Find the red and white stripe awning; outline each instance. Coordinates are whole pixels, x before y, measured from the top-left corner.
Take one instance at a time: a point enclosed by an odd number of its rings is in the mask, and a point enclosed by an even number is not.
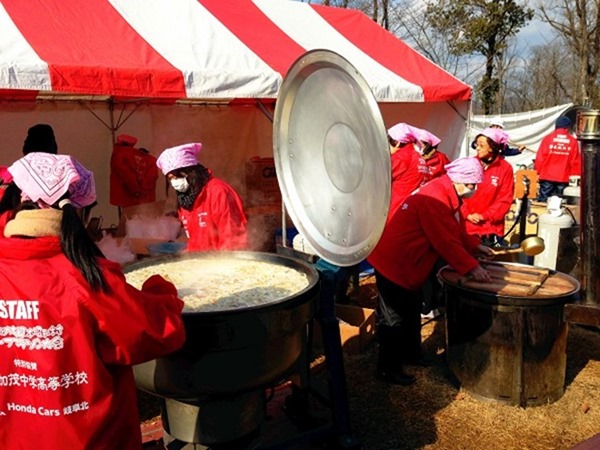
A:
[[[354,65],[369,84],[379,102],[432,102],[471,99],[471,88],[440,68],[385,30],[359,11],[327,7],[285,0],[0,0],[0,97],[35,97],[41,91],[45,92],[139,98],[220,100],[229,99],[276,98],[282,79],[295,60],[307,51],[315,49],[328,49],[338,53]]]

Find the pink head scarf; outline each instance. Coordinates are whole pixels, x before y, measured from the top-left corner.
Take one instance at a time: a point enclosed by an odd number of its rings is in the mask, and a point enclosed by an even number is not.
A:
[[[483,180],[483,168],[481,163],[476,157],[462,157],[444,166],[447,174],[454,183],[471,184],[480,184]]]
[[[435,147],[439,145],[441,141],[437,136],[432,133],[428,131],[423,129],[415,128],[416,135],[417,139],[430,145],[433,147]]]
[[[485,136],[489,138],[497,144],[503,145],[508,143],[509,138],[507,133],[501,129],[497,128],[486,128],[477,135],[481,135]]]
[[[415,132],[415,128],[405,123],[399,123],[388,129],[388,133],[391,138],[401,143],[407,143],[416,142],[418,139]]]
[[[13,177],[13,181],[22,192],[22,196],[35,202],[41,201],[47,205],[54,205],[65,193],[69,192],[69,197],[72,204],[77,207],[84,207],[93,203],[96,199],[95,185],[93,173],[84,168],[79,162],[69,155],[59,155],[40,152],[32,152],[18,160],[7,169]]]
[[[166,149],[161,153],[156,163],[163,173],[165,175],[174,170],[192,166],[199,164],[197,157],[202,148],[202,143],[189,143]]]

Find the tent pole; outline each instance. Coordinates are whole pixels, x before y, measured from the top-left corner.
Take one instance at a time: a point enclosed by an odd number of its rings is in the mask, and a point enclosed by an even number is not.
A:
[[[281,207],[282,213],[281,220],[282,220],[281,224],[282,234],[282,245],[283,247],[287,247],[287,242],[286,213],[286,209],[284,203],[282,199],[282,209]]]
[[[256,99],[256,103],[258,107],[265,116],[273,123],[274,119],[273,112],[269,110],[265,104],[259,99]]]
[[[116,141],[115,131],[114,116],[114,102],[112,98],[109,98],[107,103],[108,103],[110,125],[111,141],[113,146],[113,148]],[[117,212],[119,221],[121,220],[122,212],[122,208],[118,206],[117,207]]]
[[[284,203],[282,199],[281,218],[282,242],[282,247],[287,247],[287,231],[286,222],[287,224],[286,215],[286,209]],[[265,116],[273,123],[274,118],[273,114],[265,105],[260,99],[256,99],[256,103],[258,107]]]
[[[112,98],[111,97],[108,101],[109,113],[110,124],[111,140],[113,144],[116,142],[114,118],[114,102]]]

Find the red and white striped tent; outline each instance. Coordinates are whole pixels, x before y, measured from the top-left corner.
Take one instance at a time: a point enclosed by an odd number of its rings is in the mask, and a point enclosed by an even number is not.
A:
[[[140,138],[138,144],[157,154],[166,147],[189,141],[203,142],[202,162],[243,191],[243,162],[252,156],[269,156],[272,151],[272,125],[269,117],[281,83],[291,64],[306,51],[321,48],[337,52],[355,66],[370,85],[388,127],[401,120],[429,129],[443,138],[442,150],[455,157],[464,134],[472,89],[431,62],[359,11],[328,7],[286,0],[79,0],[71,3],[63,0],[0,0],[0,165],[7,165],[19,157],[27,128],[36,123],[50,123],[55,130],[60,152],[72,154],[97,173],[100,209],[108,204],[108,189],[108,168],[114,135],[124,132]]]

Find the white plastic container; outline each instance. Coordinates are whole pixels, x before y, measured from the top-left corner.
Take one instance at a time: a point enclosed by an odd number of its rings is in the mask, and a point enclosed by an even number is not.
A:
[[[560,216],[553,210],[553,214],[547,213],[542,214],[539,218],[537,235],[544,240],[545,248],[543,252],[534,257],[534,266],[545,267],[555,270],[557,261],[560,230],[564,228],[570,228],[574,223],[573,218],[562,207]]]

